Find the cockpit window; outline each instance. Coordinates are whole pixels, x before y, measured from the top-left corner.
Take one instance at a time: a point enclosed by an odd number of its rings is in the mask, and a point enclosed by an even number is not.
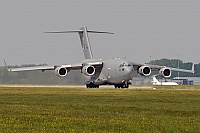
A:
[[[129,63],[125,63],[124,66],[126,66],[130,67],[131,65]]]
[[[130,67],[132,65],[128,63],[123,63],[122,65],[121,63],[119,67],[124,67],[125,66]]]

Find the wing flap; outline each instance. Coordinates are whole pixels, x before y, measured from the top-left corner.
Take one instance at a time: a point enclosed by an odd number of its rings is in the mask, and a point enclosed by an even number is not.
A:
[[[65,67],[66,69],[73,70],[77,70],[81,69],[82,65],[82,63],[77,63],[79,64],[69,64],[58,66],[61,67]]]

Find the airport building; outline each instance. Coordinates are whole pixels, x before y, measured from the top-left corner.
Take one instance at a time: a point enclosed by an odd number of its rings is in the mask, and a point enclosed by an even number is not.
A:
[[[173,80],[175,82],[180,83],[178,84],[189,85],[200,85],[200,77],[174,77]]]

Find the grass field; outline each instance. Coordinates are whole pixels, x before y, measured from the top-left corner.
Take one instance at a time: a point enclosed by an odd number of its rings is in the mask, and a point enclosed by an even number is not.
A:
[[[0,87],[0,132],[69,132],[135,132],[140,133],[145,132],[149,133],[156,132],[178,133],[187,132],[200,132],[200,91],[160,90],[116,89],[105,89],[107,88],[99,89],[56,88],[16,87]]]

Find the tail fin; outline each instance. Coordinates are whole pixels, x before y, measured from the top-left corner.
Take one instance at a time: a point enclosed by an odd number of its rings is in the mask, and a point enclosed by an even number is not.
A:
[[[44,32],[47,33],[65,33],[78,32],[80,37],[81,43],[81,44],[85,58],[86,59],[92,59],[93,57],[91,48],[88,35],[88,32],[94,33],[104,33],[109,34],[113,34],[115,33],[108,32],[92,31],[88,31],[87,28],[88,27],[83,27],[78,30],[69,31],[55,32]]]
[[[86,27],[82,27],[80,30],[83,32],[79,32],[80,40],[81,40],[81,44],[85,58],[86,59],[92,59],[93,57],[91,48],[89,40],[87,28]]]
[[[153,80],[153,82],[152,80],[153,85],[159,84],[160,83],[156,77],[158,75],[154,75],[152,76]]]

